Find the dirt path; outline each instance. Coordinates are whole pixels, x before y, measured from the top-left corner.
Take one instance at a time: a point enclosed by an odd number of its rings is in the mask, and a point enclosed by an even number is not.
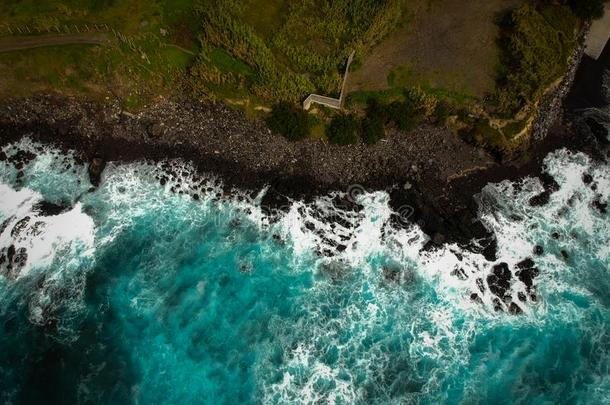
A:
[[[522,0],[490,0],[484,1],[436,0],[419,3],[412,11],[413,17],[410,22],[387,38],[368,55],[361,68],[350,75],[348,91],[367,90],[381,90],[389,87],[387,79],[390,72],[399,67],[406,67],[411,73],[412,80],[426,82],[430,85],[480,96],[494,87],[495,68],[498,58],[495,42],[498,31],[494,21],[498,14],[516,4]]]
[[[90,33],[88,34],[47,35],[41,36],[19,37],[11,37],[4,39],[0,39],[0,52],[5,52],[35,48],[50,46],[84,44],[102,45],[108,42],[110,38],[109,34],[99,33]]]

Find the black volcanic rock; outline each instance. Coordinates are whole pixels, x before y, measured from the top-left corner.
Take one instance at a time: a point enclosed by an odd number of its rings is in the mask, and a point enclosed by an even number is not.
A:
[[[15,238],[15,237],[19,236],[22,231],[26,228],[31,218],[28,215],[17,222],[13,227],[11,231],[11,237]]]
[[[90,181],[93,186],[98,187],[100,183],[102,174],[104,169],[106,165],[105,161],[99,157],[93,158],[88,167],[88,172]]]
[[[559,185],[551,175],[546,172],[540,172],[539,178],[544,188],[544,191],[537,195],[529,199],[529,205],[534,207],[538,206],[542,206],[546,205],[549,201],[550,195],[560,189]]]
[[[593,199],[592,205],[598,212],[602,214],[606,214],[607,212],[608,203],[605,203],[601,202],[600,197],[601,196],[597,196],[595,199],[594,201]]]
[[[513,302],[512,302],[509,307],[509,313],[516,315],[521,314],[523,313],[522,309],[516,304]]]
[[[56,204],[46,201],[42,201],[38,203],[33,206],[34,211],[38,211],[41,215],[46,216],[54,216],[62,213],[68,210],[71,207],[63,205]]]
[[[471,293],[470,298],[471,300],[480,304],[483,304],[483,302],[482,300],[477,293]]]
[[[510,290],[510,282],[512,275],[507,264],[503,262],[493,266],[491,273],[487,277],[487,283],[490,290],[493,294],[501,298],[504,298]]]
[[[539,275],[539,271],[534,262],[530,257],[516,264],[517,269],[518,269],[515,273],[516,277],[525,285],[528,292],[533,285],[533,279]]]
[[[530,206],[535,207],[542,206],[546,205],[549,201],[550,197],[550,193],[546,191],[543,192],[535,196],[530,198],[529,203]]]

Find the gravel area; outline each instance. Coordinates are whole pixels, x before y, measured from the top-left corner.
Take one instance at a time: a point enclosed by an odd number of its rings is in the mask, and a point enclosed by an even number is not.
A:
[[[385,139],[373,146],[363,145],[337,146],[318,140],[309,140],[293,143],[270,131],[262,121],[248,119],[241,113],[220,104],[209,104],[186,98],[162,100],[136,114],[124,112],[117,104],[105,104],[45,94],[25,99],[18,99],[0,104],[0,146],[25,136],[78,151],[96,172],[93,177],[98,178],[105,161],[161,160],[175,158],[191,160],[201,172],[217,174],[222,180],[228,192],[234,187],[259,192],[264,185],[269,187],[263,203],[280,207],[285,204],[287,198],[309,199],[330,191],[347,191],[356,186],[360,189],[389,191],[392,206],[397,211],[406,205],[413,208],[412,221],[416,221],[437,245],[450,240],[469,245],[474,237],[489,239],[487,255],[494,256],[493,236],[482,227],[477,218],[477,207],[472,198],[487,182],[538,174],[541,169],[540,163],[548,151],[572,141],[562,126],[529,148],[529,159],[519,162],[498,162],[485,152],[464,142],[447,128],[423,126],[407,133],[389,130]]]

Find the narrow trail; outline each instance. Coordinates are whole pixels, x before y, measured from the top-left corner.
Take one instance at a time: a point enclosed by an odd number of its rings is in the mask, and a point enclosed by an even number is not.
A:
[[[84,33],[82,34],[48,35],[41,36],[21,37],[13,37],[2,39],[0,39],[0,52],[5,52],[28,49],[51,46],[83,44],[102,45],[110,41],[110,35],[103,33]]]

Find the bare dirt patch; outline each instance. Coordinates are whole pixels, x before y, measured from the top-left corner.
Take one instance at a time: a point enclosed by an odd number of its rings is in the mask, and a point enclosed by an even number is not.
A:
[[[474,1],[452,0],[423,0],[409,4],[412,17],[407,24],[389,36],[367,56],[362,66],[350,76],[348,91],[373,90],[389,89],[388,76],[393,72],[402,79],[393,85],[422,83],[434,87],[440,87],[481,97],[494,88],[495,70],[498,60],[498,50],[496,44],[498,28],[495,22],[498,16],[505,11],[519,4],[522,0],[483,0]]]

